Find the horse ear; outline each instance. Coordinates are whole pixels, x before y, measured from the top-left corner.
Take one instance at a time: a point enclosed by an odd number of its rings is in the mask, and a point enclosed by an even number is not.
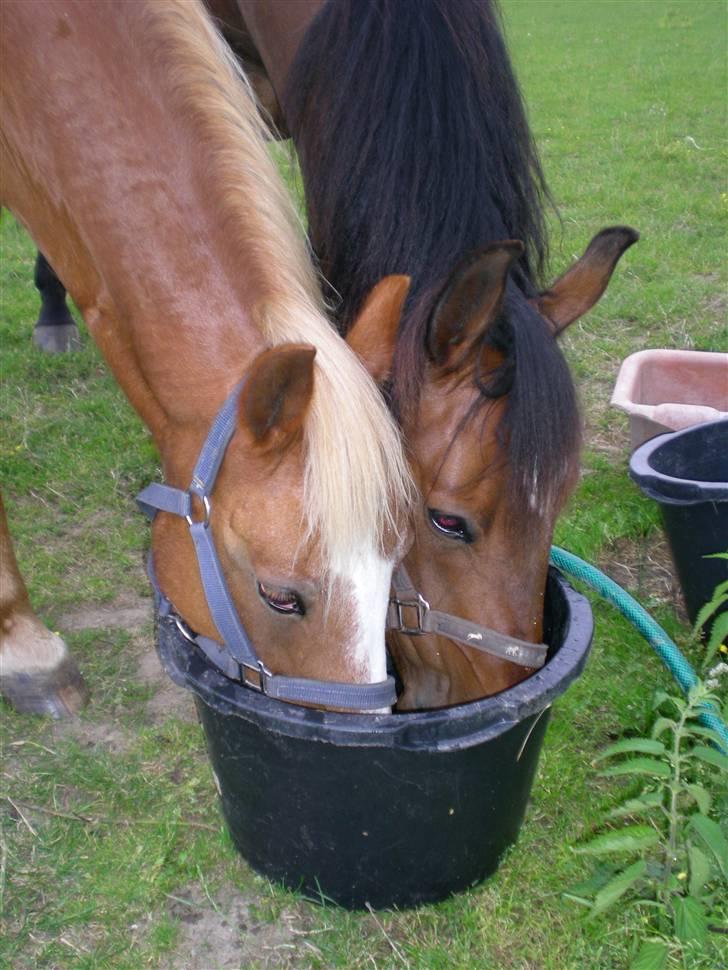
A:
[[[514,261],[521,256],[525,248],[519,240],[505,240],[474,251],[458,264],[437,299],[430,319],[426,341],[426,347],[431,360],[435,365],[452,367],[456,358],[464,359],[468,350],[491,322],[501,303],[509,270]]]
[[[617,226],[604,229],[593,237],[585,252],[550,288],[531,301],[552,326],[554,334],[558,334],[590,309],[600,298],[607,286],[617,263],[624,252],[639,239],[639,232],[629,227]]]
[[[368,294],[360,311],[346,336],[346,342],[359,358],[370,375],[380,385],[389,377],[395,347],[397,332],[402,310],[411,282],[410,277],[403,275],[389,275],[381,279]]]
[[[314,382],[314,366],[315,348],[309,345],[292,343],[275,347],[259,354],[248,369],[239,400],[238,418],[240,426],[247,430],[254,444],[276,447],[281,447],[301,426],[312,397]]]

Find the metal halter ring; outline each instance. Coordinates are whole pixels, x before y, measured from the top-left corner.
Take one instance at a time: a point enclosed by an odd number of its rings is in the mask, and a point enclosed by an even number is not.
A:
[[[426,631],[423,625],[424,618],[430,609],[430,604],[426,601],[422,595],[418,593],[416,601],[410,600],[400,600],[395,597],[390,601],[396,606],[397,620],[397,632],[409,635],[420,635]],[[406,625],[403,611],[407,609],[416,611],[417,621],[417,627],[412,627]]]
[[[210,501],[207,494],[199,494],[191,492],[187,492],[190,498],[190,511],[192,508],[192,502],[193,496],[197,497],[202,503],[203,507],[204,517],[201,521],[206,528],[209,525],[211,509]],[[189,527],[196,523],[191,513],[184,516],[186,522]]]
[[[174,624],[180,633],[185,639],[194,644],[196,643],[194,635],[190,629],[176,613],[170,612],[168,615],[169,620]]]

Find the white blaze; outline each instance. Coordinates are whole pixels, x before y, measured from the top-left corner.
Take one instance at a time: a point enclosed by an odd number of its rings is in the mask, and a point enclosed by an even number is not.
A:
[[[355,615],[352,619],[354,627],[351,650],[352,665],[364,682],[376,682],[386,679],[386,652],[384,635],[393,566],[392,562],[384,559],[373,547],[369,553],[354,560],[340,576],[352,586],[355,606]]]

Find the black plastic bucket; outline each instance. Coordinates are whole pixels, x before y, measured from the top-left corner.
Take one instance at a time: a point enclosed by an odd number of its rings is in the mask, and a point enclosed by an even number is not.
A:
[[[496,869],[502,853],[516,839],[524,816],[548,718],[548,707],[583,670],[594,629],[589,603],[552,570],[546,594],[545,635],[552,648],[546,665],[529,679],[508,690],[484,700],[437,711],[382,715],[352,715],[323,712],[272,700],[226,679],[168,623],[159,624],[158,647],[163,666],[175,682],[194,691],[229,831],[242,855],[256,871],[316,899],[332,900],[348,908],[406,906],[438,900],[481,881]]]
[[[665,531],[681,586],[689,618],[694,622],[701,607],[711,599],[715,586],[728,579],[728,560],[704,558],[710,554],[728,550],[728,420],[724,419],[652,438],[639,447],[631,456],[629,468],[630,476],[645,494],[659,503]]]

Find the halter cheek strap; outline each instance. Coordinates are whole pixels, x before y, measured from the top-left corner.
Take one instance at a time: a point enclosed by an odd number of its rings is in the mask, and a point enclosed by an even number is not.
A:
[[[397,701],[394,678],[371,684],[351,684],[290,677],[274,674],[259,660],[241,622],[229,591],[213,542],[209,526],[212,509],[210,497],[225,452],[235,430],[238,398],[242,384],[238,384],[226,400],[215,418],[195,464],[190,485],[187,491],[159,483],[151,483],[137,495],[137,502],[141,510],[152,520],[159,510],[186,519],[195,550],[201,582],[210,614],[222,642],[196,635],[189,630],[161,591],[154,575],[150,553],[148,571],[160,616],[168,619],[227,676],[270,697],[295,703],[305,703],[354,711],[369,711],[391,706]],[[193,496],[202,504],[202,518],[193,518]]]
[[[429,604],[414,587],[403,565],[395,570],[392,581],[394,595],[390,600],[387,618],[388,628],[405,635],[416,636],[428,633],[437,634],[500,659],[527,667],[540,668],[545,664],[548,646],[542,642],[537,644],[506,635],[466,620],[430,608]]]

